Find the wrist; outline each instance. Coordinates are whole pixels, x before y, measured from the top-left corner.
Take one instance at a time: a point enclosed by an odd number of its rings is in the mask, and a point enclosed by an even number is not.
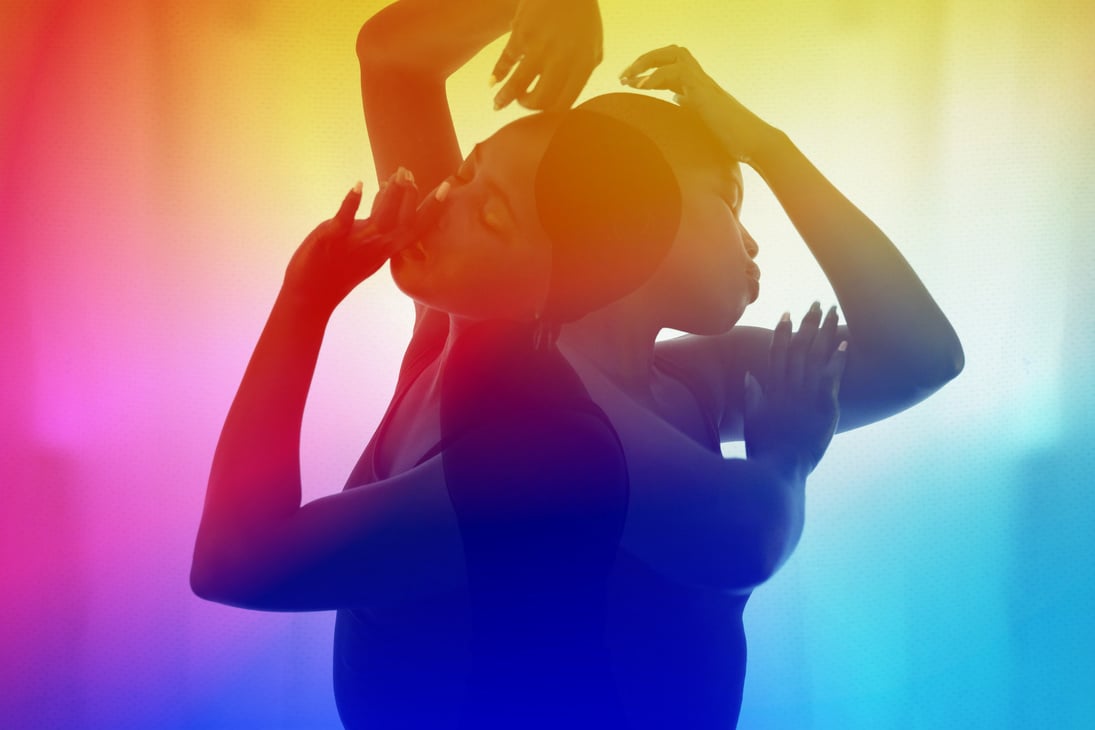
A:
[[[789,137],[782,130],[761,121],[759,127],[753,136],[749,147],[746,151],[744,162],[763,175],[764,169],[781,156],[786,148],[791,144]]]
[[[298,322],[302,325],[309,325],[325,327],[338,303],[327,302],[314,292],[304,290],[299,287],[285,283],[279,291],[274,307],[275,311]]]
[[[777,475],[780,479],[797,483],[804,484],[807,477],[813,469],[814,465],[808,457],[802,453],[791,449],[771,449],[758,454],[750,454],[748,458],[766,467]]]

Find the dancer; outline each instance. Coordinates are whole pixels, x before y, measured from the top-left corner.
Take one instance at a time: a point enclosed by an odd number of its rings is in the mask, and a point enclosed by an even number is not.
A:
[[[676,173],[685,205],[675,246],[645,285],[563,328],[558,345],[621,437],[630,475],[628,514],[610,584],[609,648],[629,727],[730,726],[738,715],[746,663],[741,615],[748,595],[786,560],[802,532],[805,478],[823,452],[835,420],[837,392],[826,369],[826,355],[841,342],[849,342],[847,371],[839,388],[840,431],[861,426],[905,409],[931,394],[962,369],[962,347],[945,317],[893,244],[816,170],[783,133],[761,121],[715,84],[684,49],[674,46],[641,57],[623,76],[635,88],[674,90],[680,107],[634,94],[615,94],[588,101],[580,107],[623,119],[657,142]],[[374,157],[381,175],[399,160],[412,158],[429,186],[460,159],[444,94],[445,78],[513,23],[511,37],[494,72],[499,79],[516,66],[495,101],[541,108],[572,100],[550,77],[588,76],[589,59],[599,59],[600,27],[595,3],[435,3],[428,0],[401,0],[368,21],[359,37],[363,99]],[[740,222],[741,161],[753,165],[768,182],[831,281],[850,324],[838,327],[835,309],[825,316],[815,303],[793,335],[789,315],[773,330],[732,326],[758,292],[757,246]],[[369,480],[374,460],[405,469],[429,444],[437,409],[419,360],[445,338],[446,319],[420,302],[396,400],[386,416],[388,440],[373,439],[346,486]],[[391,637],[413,635],[415,621],[401,622],[398,612],[340,612],[335,661],[373,654],[378,672],[398,659]],[[517,140],[474,168],[485,179],[506,182],[519,179],[501,163],[525,157],[525,145]],[[572,67],[542,50],[565,27],[569,32]],[[745,438],[748,460],[722,460],[718,443]],[[654,343],[662,326],[693,332],[695,336]]]

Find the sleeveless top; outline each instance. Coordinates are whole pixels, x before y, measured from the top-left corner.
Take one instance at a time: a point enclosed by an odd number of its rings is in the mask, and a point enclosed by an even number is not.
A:
[[[572,496],[600,495],[576,511],[573,499],[554,511],[540,503],[530,510],[518,500],[507,505],[508,519],[497,519],[498,490],[481,477],[485,444],[499,454],[499,438],[519,420],[547,426],[539,435],[545,465],[563,448],[574,457],[573,443],[552,443],[551,415],[581,413],[607,425],[604,434],[616,435],[605,415],[571,379],[578,376],[542,363],[540,383],[551,382],[538,399],[519,383],[529,383],[529,361],[509,371],[521,378],[499,386],[497,362],[488,358],[494,377],[485,393],[481,373],[472,373],[455,397],[443,385],[442,438],[418,463],[442,453],[448,490],[459,520],[468,574],[468,591],[446,591],[397,607],[362,607],[337,611],[334,668],[336,704],[347,728],[427,728],[559,727],[584,728],[733,727],[738,715],[744,673],[743,596],[687,586],[666,578],[618,545],[626,510],[626,465],[612,462],[612,439],[603,440],[591,451],[598,483],[578,483]],[[418,376],[437,358],[443,342],[436,342],[407,359],[394,398],[351,476],[346,488],[381,480],[373,459],[392,414]],[[662,358],[658,366],[681,380],[683,373]],[[468,407],[468,403],[494,403],[486,412]],[[503,473],[512,468],[504,460],[498,465]],[[563,390],[571,397],[554,399]]]

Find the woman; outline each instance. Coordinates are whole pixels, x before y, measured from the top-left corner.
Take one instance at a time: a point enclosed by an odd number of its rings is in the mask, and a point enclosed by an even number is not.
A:
[[[685,206],[676,243],[657,273],[645,285],[563,329],[558,344],[595,402],[606,412],[621,439],[630,475],[628,511],[620,551],[610,579],[608,633],[614,673],[629,727],[732,727],[740,707],[746,658],[741,615],[750,591],[786,561],[802,530],[805,479],[827,445],[839,397],[841,431],[898,413],[929,395],[962,370],[962,350],[953,329],[892,243],[821,175],[782,133],[757,118],[714,83],[684,49],[671,47],[643,55],[621,79],[636,88],[673,90],[681,106],[673,117],[630,94],[592,100],[583,106],[627,120],[659,143],[678,177]],[[586,77],[600,57],[600,26],[594,1],[441,3],[428,0],[401,0],[368,21],[359,37],[363,99],[374,157],[381,176],[399,160],[411,160],[427,187],[443,177],[460,159],[444,94],[444,79],[512,24],[511,38],[494,72],[498,78],[513,68],[495,106],[515,100],[533,109],[569,104],[576,94],[571,79]],[[752,165],[771,187],[827,275],[849,321],[838,328],[834,309],[825,318],[816,303],[793,336],[787,314],[775,329],[731,327],[757,292],[756,245],[738,219],[741,201],[740,161]],[[429,391],[401,378],[401,399],[388,412],[388,455],[375,437],[347,486],[360,483],[375,458],[405,469],[428,444],[437,406]],[[403,374],[445,336],[446,320],[420,304]],[[336,653],[342,656],[382,640],[358,623],[360,616],[341,612]],[[825,362],[837,342],[852,341],[839,394]],[[746,439],[748,460],[721,460],[719,442]],[[667,325],[696,335],[655,344],[656,332]],[[568,56],[550,54],[555,37],[567,37]],[[520,158],[522,145],[515,142],[503,157]]]
[[[573,110],[524,118],[485,141],[459,171],[419,204],[413,179],[401,168],[378,195],[369,221],[353,221],[362,188],[351,190],[337,216],[315,230],[298,249],[225,424],[214,461],[192,572],[194,591],[211,600],[266,610],[338,609],[335,679],[340,715],[349,727],[389,726],[548,727],[577,722],[612,728],[625,723],[609,654],[607,592],[629,499],[628,469],[615,431],[553,344],[558,328],[640,287],[664,260],[679,225],[681,202],[673,170],[646,135],[595,111]],[[326,321],[344,296],[390,257],[398,285],[423,305],[448,315],[447,336],[407,367],[399,410],[425,396],[435,408],[433,443],[410,464],[385,463],[380,450],[371,452],[354,490],[300,506],[299,423]],[[841,361],[838,353],[829,364],[833,389]],[[373,443],[396,427],[386,419]],[[827,442],[832,422],[814,438]],[[505,191],[494,175],[509,173]]]

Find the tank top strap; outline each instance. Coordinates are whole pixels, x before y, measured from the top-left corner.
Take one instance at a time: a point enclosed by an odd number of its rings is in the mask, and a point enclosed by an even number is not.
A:
[[[387,431],[387,427],[396,408],[412,385],[426,368],[438,357],[444,345],[444,337],[422,344],[413,355],[409,352],[403,363],[392,399],[373,435],[350,475],[344,489],[371,483],[383,478],[377,471],[375,460],[378,445]]]

